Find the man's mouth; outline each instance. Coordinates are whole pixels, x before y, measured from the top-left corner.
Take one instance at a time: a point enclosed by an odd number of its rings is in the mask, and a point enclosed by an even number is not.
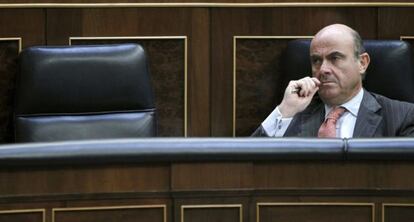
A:
[[[332,81],[321,81],[321,85],[333,84],[336,82]]]
[[[332,81],[324,81],[323,83],[322,81],[319,87],[321,88],[325,88],[325,89],[334,87],[336,86],[336,82]]]

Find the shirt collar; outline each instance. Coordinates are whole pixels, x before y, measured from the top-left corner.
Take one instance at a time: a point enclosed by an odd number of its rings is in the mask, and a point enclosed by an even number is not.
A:
[[[345,103],[340,105],[342,107],[346,108],[346,110],[354,116],[356,117],[358,114],[359,108],[363,98],[364,91],[361,87],[361,89],[357,95],[352,98],[352,99]],[[333,107],[325,104],[325,117],[327,116]]]

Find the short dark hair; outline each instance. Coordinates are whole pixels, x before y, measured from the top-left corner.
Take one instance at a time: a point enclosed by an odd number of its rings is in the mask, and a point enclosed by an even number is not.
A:
[[[361,54],[366,52],[365,48],[364,48],[362,39],[358,32],[352,29],[351,34],[352,35],[354,42],[354,53],[355,59],[359,59],[359,57]],[[366,73],[363,73],[361,76],[362,80],[364,80],[366,76]]]
[[[352,29],[351,34],[353,38],[354,42],[354,49],[355,57],[358,59],[361,54],[365,52],[365,48],[364,48],[362,39],[358,32]]]

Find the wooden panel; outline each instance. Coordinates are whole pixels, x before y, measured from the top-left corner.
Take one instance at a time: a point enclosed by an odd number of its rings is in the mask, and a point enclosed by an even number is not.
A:
[[[214,205],[185,205],[181,206],[181,222],[219,222],[223,221],[230,222],[242,222],[242,205],[235,205],[218,204]]]
[[[18,37],[22,38],[23,47],[45,44],[45,35],[44,37],[45,29],[45,18],[44,9],[0,9],[0,27],[2,27],[0,30],[0,37]]]
[[[376,38],[377,22],[376,16],[377,12],[375,8],[270,8],[230,9],[214,8],[212,11],[212,49],[212,70],[211,85],[212,89],[211,98],[211,124],[213,136],[231,136],[233,131],[232,127],[233,117],[233,66],[233,53],[232,49],[233,45],[233,36],[313,36],[320,28],[332,23],[343,23],[351,26],[360,31],[363,38]],[[263,97],[273,95],[260,95]],[[258,54],[248,57],[253,58]],[[245,131],[243,135],[248,134]]]
[[[155,37],[150,39],[141,38],[135,39],[120,39],[114,36],[113,39],[75,39],[71,41],[71,45],[86,44],[103,44],[126,43],[137,43],[142,45],[148,56],[149,65],[157,112],[157,116],[158,136],[162,137],[171,136],[179,137],[185,135],[185,108],[186,98],[185,91],[187,76],[185,72],[187,61],[185,57],[186,51],[186,37],[168,37],[164,39]]]
[[[14,87],[15,77],[17,73],[18,68],[17,61],[17,57],[19,53],[21,45],[21,39],[4,39],[0,38],[0,104],[0,143],[7,143],[13,141],[13,109]]]
[[[83,10],[77,9],[67,9],[47,9],[46,12],[48,19],[46,24],[47,30],[46,36],[48,45],[69,45],[69,37],[79,36],[83,36],[82,33],[83,28],[82,24],[83,18]],[[59,28],[64,27],[66,28]]]
[[[5,210],[7,211],[0,210],[0,221],[15,222],[45,222],[45,214],[44,210],[40,210],[34,209],[36,210]]]
[[[283,203],[277,204],[268,203],[270,204],[258,204],[257,209],[257,222],[279,221],[288,222],[306,222],[311,221],[326,222],[330,222],[334,221],[339,222],[374,222],[373,213],[373,205],[343,204],[336,205],[335,203],[329,204],[330,203],[300,204]]]
[[[396,40],[400,39],[400,36],[414,35],[414,30],[411,21],[414,21],[414,8],[396,8],[378,8],[378,38],[381,39],[396,39]]]
[[[383,217],[382,222],[410,222],[414,221],[414,204],[383,204]]]
[[[191,28],[189,44],[188,64],[188,75],[189,79],[188,88],[188,121],[189,119],[188,128],[188,136],[211,136],[210,121],[210,60],[211,53],[210,50],[210,9],[197,8],[192,10],[191,23]]]
[[[216,162],[204,163],[174,163],[170,175],[169,162],[163,165],[148,163],[137,166],[119,166],[113,165],[89,167],[59,167],[55,169],[47,168],[7,168],[0,172],[0,210],[35,208],[45,208],[48,213],[47,221],[51,221],[51,208],[64,208],[56,214],[59,221],[121,221],[124,216],[126,221],[133,217],[147,221],[160,221],[160,209],[125,209],[131,205],[167,205],[167,221],[182,221],[181,216],[186,221],[232,221],[242,218],[246,221],[256,221],[256,202],[272,204],[260,209],[260,221],[345,221],[346,216],[351,221],[373,221],[372,204],[361,204],[366,203],[401,202],[409,203],[413,201],[413,193],[414,181],[411,176],[414,169],[412,162],[396,161],[368,161],[364,162],[328,161],[284,161],[252,163],[244,161],[233,163]],[[388,217],[390,221],[410,221],[412,217],[412,206],[395,206],[388,205],[385,211],[390,213]],[[238,216],[236,207],[216,207],[224,205],[242,205],[242,216]],[[185,213],[181,213],[181,206],[191,206],[184,209]]]
[[[410,190],[414,185],[410,175],[414,168],[409,162],[400,162],[398,163],[390,161],[376,162],[375,164],[367,162],[354,162],[350,163],[326,161],[326,162],[303,161],[299,162],[287,161],[275,163],[259,163],[255,165],[254,178],[256,188],[290,188],[288,189],[302,188],[311,189],[316,188],[321,189],[334,187],[338,189],[358,189],[362,188],[369,189],[375,189],[379,188],[386,189],[405,189]]]
[[[173,190],[186,190],[230,188],[247,188],[252,186],[252,168],[250,163],[181,163],[179,164],[173,164],[171,172],[171,186]]]
[[[131,36],[143,37],[148,36],[162,37],[175,36],[186,36],[188,40],[188,85],[188,114],[188,136],[206,136],[210,135],[209,104],[209,35],[204,34],[209,31],[209,13],[208,9],[174,8],[112,8],[107,9],[47,9],[48,17],[47,31],[48,44],[67,44],[69,37],[74,36],[80,37]],[[158,57],[150,59],[164,73],[160,78],[171,79],[174,75],[170,73],[174,70],[183,68],[182,64],[184,54],[172,57],[167,57],[168,53],[158,49]],[[183,111],[177,112],[166,107],[165,114],[169,114],[169,123],[163,126],[169,130],[161,133],[161,136],[184,136],[183,127],[185,120]],[[172,103],[182,107],[185,105],[183,96],[181,99],[173,98],[171,93],[184,93],[183,82],[179,82],[182,85],[159,85],[159,89],[162,89],[161,103]],[[162,48],[173,49],[174,45],[167,43]],[[61,29],[61,24],[65,24],[65,29]],[[174,52],[184,52],[175,50]],[[174,90],[170,91],[172,86]]]
[[[65,208],[53,209],[53,222],[100,222],[105,221],[112,222],[135,222],[139,218],[139,222],[166,222],[166,210],[165,206],[156,206],[158,205],[151,206],[147,206],[122,206],[100,207],[71,208]]]
[[[124,166],[105,166],[83,167],[62,167],[51,169],[38,167],[29,169],[2,169],[0,172],[0,196],[3,195],[13,196],[18,195],[33,195],[58,194],[91,193],[125,192],[164,191],[169,190],[169,167],[165,165],[126,165]]]

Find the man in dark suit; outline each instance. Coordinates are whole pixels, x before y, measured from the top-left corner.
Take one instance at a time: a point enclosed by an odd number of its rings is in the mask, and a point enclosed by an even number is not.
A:
[[[362,85],[362,80],[370,61],[369,55],[365,52],[360,35],[354,30],[347,26],[340,24],[334,24],[324,28],[317,33],[311,43],[310,54],[312,69],[312,77],[307,77],[289,82],[282,101],[251,136],[264,136],[333,137],[349,138],[354,137],[381,137],[414,136],[414,104],[394,100],[366,91]],[[317,92],[319,96],[314,97]]]

